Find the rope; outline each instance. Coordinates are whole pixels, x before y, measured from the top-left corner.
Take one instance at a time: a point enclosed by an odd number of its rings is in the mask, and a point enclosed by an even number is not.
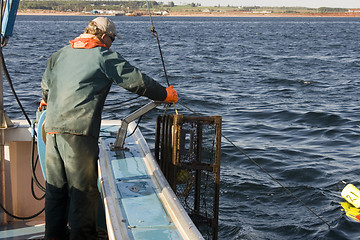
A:
[[[168,88],[170,85],[166,69],[165,64],[165,62],[163,56],[160,42],[158,34],[155,28],[155,26],[152,17],[148,0],[146,0],[148,10],[149,14],[149,16],[152,27],[150,31],[152,32],[153,36],[155,36],[157,40],[157,43],[161,59],[164,73],[167,83]],[[176,114],[178,114],[178,111],[174,102],[173,104]]]
[[[258,167],[259,167],[261,171],[262,171],[267,175],[275,182],[279,185],[285,190],[293,197],[305,207],[314,215],[324,223],[328,226],[329,230],[331,228],[330,224],[319,215],[313,210],[305,203],[300,199],[292,192],[278,180],[274,177],[265,169],[257,162],[253,159],[239,147],[236,145],[227,137],[222,133],[222,137],[227,141],[240,152],[249,160],[253,163]],[[198,113],[185,105],[181,103],[178,103],[193,113],[199,116],[202,115]]]
[[[164,72],[165,77],[167,82],[167,85],[170,86],[167,73],[163,56],[160,43],[159,37],[157,31],[155,30],[155,26],[152,17],[148,0],[146,0],[148,10],[151,23],[152,27],[150,31],[152,32],[153,36],[155,36],[157,40],[158,47],[161,59]]]

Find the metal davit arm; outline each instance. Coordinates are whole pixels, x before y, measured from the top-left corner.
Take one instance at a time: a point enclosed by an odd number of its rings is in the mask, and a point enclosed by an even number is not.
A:
[[[155,101],[151,101],[151,102],[142,107],[126,117],[122,120],[121,126],[118,131],[115,143],[112,149],[113,150],[124,150],[124,144],[129,123],[130,123],[141,116],[145,114],[151,110],[162,104],[164,102]]]

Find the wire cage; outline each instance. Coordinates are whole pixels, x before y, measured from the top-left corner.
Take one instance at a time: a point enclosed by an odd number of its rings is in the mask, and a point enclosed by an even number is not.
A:
[[[221,136],[221,128],[222,120],[220,116],[200,117],[177,115],[166,115],[157,117],[156,141],[155,146],[155,155],[160,167],[173,190],[193,221],[202,233],[212,239],[217,239],[219,202],[220,176]]]

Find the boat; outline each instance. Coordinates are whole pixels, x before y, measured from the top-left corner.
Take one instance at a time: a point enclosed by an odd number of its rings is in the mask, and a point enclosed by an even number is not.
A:
[[[101,129],[99,167],[99,187],[104,205],[108,239],[204,239],[181,205],[156,163],[142,134],[133,121],[128,127],[128,132],[136,132],[126,140],[126,150],[110,150],[116,139],[116,133],[122,122],[118,120],[103,120]],[[29,180],[31,176],[31,170],[29,166],[29,160],[31,155],[32,135],[32,129],[25,120],[14,120],[14,126],[2,130],[5,164],[3,173],[6,180],[5,185],[5,207],[12,210],[15,215],[27,216],[39,211],[43,208],[44,201],[35,201],[30,192]],[[11,219],[2,212],[2,224],[0,232],[0,239],[27,239],[44,236],[44,214],[27,221]],[[43,176],[41,170],[37,169],[37,176]],[[44,181],[43,177],[40,181]]]
[[[102,120],[101,125],[101,130],[99,142],[100,151],[98,165],[99,176],[98,185],[101,197],[99,204],[99,230],[105,232],[104,239],[184,239],[195,240],[204,238],[193,221],[170,185],[157,161],[152,154],[144,137],[133,121],[141,115],[162,104],[158,102],[151,102],[122,120]],[[38,189],[31,189],[29,181],[34,178],[41,187],[45,185],[46,174],[44,170],[44,160],[45,144],[43,140],[42,124],[46,116],[46,111],[37,113],[38,119],[32,124],[25,120],[11,120],[3,108],[3,96],[0,95],[0,117],[1,123],[0,154],[1,186],[0,239],[44,239],[45,221],[43,192]],[[4,39],[11,36],[19,0],[13,0],[6,3],[2,27],[2,35]],[[215,219],[217,228],[217,214],[214,219],[201,218],[213,224]],[[208,162],[205,167],[206,171],[214,171]],[[0,83],[0,91],[2,95],[3,80],[1,76]],[[37,154],[40,161],[34,160]],[[199,173],[201,169],[194,170]],[[33,161],[30,165],[29,158]]]
[[[126,15],[124,16],[141,16],[142,14],[138,12],[129,12],[124,14]]]

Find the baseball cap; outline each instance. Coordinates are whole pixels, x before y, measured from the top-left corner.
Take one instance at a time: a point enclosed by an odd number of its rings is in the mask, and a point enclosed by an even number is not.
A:
[[[94,19],[91,21],[95,22],[98,28],[103,31],[107,34],[115,38],[116,37],[120,39],[121,39],[121,36],[117,34],[115,24],[109,19],[105,17],[98,17]]]

